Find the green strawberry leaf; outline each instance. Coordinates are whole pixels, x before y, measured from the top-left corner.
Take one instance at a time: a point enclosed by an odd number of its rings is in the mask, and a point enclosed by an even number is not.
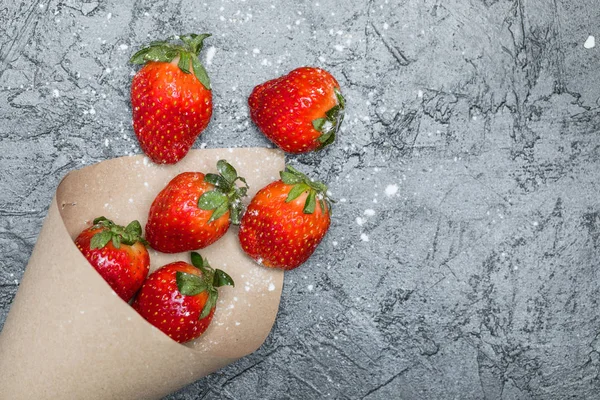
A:
[[[330,121],[335,119],[337,116],[341,108],[341,106],[340,105],[336,105],[326,112],[326,119]]]
[[[209,289],[209,295],[204,307],[200,315],[199,319],[202,319],[208,316],[213,308],[216,306],[216,302],[218,297],[218,292],[213,287],[210,291]]]
[[[201,277],[196,275],[178,271],[176,274],[176,281],[179,292],[184,295],[189,296],[194,296],[203,292],[207,290],[208,286],[205,280]]]
[[[324,199],[320,199],[319,202],[321,210],[322,215],[324,213],[325,213],[326,208],[325,204],[325,200]]]
[[[230,275],[229,275],[225,272],[219,269],[216,269],[214,275],[213,282],[213,286],[215,287],[219,287],[227,285],[235,287],[235,284],[233,280]]]
[[[147,47],[142,49],[137,52],[130,58],[129,62],[133,64],[145,64],[146,62],[145,55],[150,51],[152,47]]]
[[[324,125],[327,121],[327,119],[325,118],[319,118],[312,121],[312,124],[315,130],[321,132]]]
[[[225,201],[214,210],[209,220],[209,222],[211,222],[218,219],[222,216],[228,211],[229,211],[229,202]]]
[[[203,41],[207,38],[211,36],[211,34],[200,34],[202,35],[194,34],[182,35],[181,39],[190,49],[193,54],[198,55],[203,47]]]
[[[342,107],[340,108],[345,109],[345,99],[343,95],[341,94],[340,90],[336,87],[335,89],[334,87],[334,92],[338,101],[338,104]]]
[[[237,178],[237,172],[234,167],[225,160],[219,160],[217,163],[217,169],[219,172],[228,182],[233,183]]]
[[[121,240],[121,236],[119,235],[113,235],[112,238],[112,243],[115,248],[118,249],[120,248]]]
[[[307,191],[310,191],[310,187],[306,184],[304,183],[301,183],[294,185],[288,194],[288,195],[285,201],[287,203],[292,201],[299,197],[302,194]]]
[[[112,221],[108,219],[103,216],[102,216],[93,220],[93,225],[102,224],[112,224]]]
[[[232,203],[229,208],[230,212],[230,217],[231,223],[235,225],[239,225],[241,221],[241,217],[243,209],[242,203],[238,200]]]
[[[302,182],[302,178],[299,176],[291,172],[285,171],[281,171],[280,174],[281,180],[286,184],[293,185]]]
[[[198,208],[205,210],[215,210],[224,204],[227,206],[228,200],[227,196],[219,191],[213,190],[203,194],[198,201]]]
[[[209,173],[205,175],[205,181],[219,188],[221,188],[227,190],[229,187],[227,180],[220,175],[215,174],[211,173]]]
[[[303,211],[306,214],[311,214],[315,211],[316,203],[316,192],[313,190],[311,190],[306,200],[305,205]]]
[[[105,247],[108,243],[111,240],[112,236],[111,232],[108,230],[104,230],[100,232],[99,232],[92,236],[92,238],[90,242],[90,248],[93,249],[100,249]]]
[[[140,223],[136,220],[135,220],[131,222],[130,222],[125,229],[125,232],[131,235],[136,236],[141,236],[142,234],[142,228]]]
[[[204,67],[200,62],[197,57],[192,57],[192,65],[194,73],[196,77],[207,90],[211,90],[210,80],[206,71]]]
[[[190,69],[189,71],[191,57],[189,53],[184,51],[181,51],[180,53],[179,51],[180,59],[178,63],[178,67],[185,73],[190,74]]]
[[[152,46],[149,51],[145,53],[143,57],[145,61],[169,62],[173,60],[178,54],[178,50],[172,47],[164,45],[166,46]]]
[[[190,254],[192,265],[195,267],[201,270],[203,270],[204,266],[204,260],[200,254],[196,252],[191,252],[191,256]]]

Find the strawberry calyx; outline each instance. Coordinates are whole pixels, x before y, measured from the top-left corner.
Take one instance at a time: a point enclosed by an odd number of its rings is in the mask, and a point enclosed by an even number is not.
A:
[[[144,64],[150,61],[165,62],[170,62],[179,56],[178,66],[184,73],[188,74],[193,72],[196,77],[207,90],[211,90],[210,80],[204,67],[201,63],[198,58],[203,46],[204,39],[209,38],[211,34],[187,34],[174,38],[177,40],[154,41],[134,54],[128,61],[133,64]]]
[[[233,279],[226,273],[219,269],[214,269],[209,265],[208,261],[196,252],[192,252],[191,257],[192,265],[197,268],[202,272],[201,276],[178,271],[176,274],[176,281],[179,292],[185,296],[194,296],[206,291],[208,292],[208,298],[198,319],[202,319],[209,315],[211,311],[216,305],[218,297],[218,292],[217,288],[226,285],[235,286]]]
[[[341,126],[345,113],[345,99],[337,87],[334,87],[334,92],[337,100],[337,104],[326,112],[325,118],[319,118],[312,121],[312,124],[315,130],[316,130],[322,133],[317,139],[320,143],[318,150],[322,149],[335,141],[335,137]]]
[[[94,219],[92,229],[102,229],[101,231],[93,235],[90,241],[90,249],[101,249],[111,242],[115,248],[119,249],[121,244],[129,245],[133,245],[138,242],[142,243],[145,247],[149,244],[147,242],[142,236],[142,229],[139,221],[135,220],[131,222],[125,227],[116,224],[112,221],[102,216]]]
[[[307,191],[308,195],[305,202],[303,210],[304,214],[311,214],[315,211],[317,200],[319,203],[323,213],[327,208],[327,212],[331,213],[331,204],[333,201],[327,194],[328,189],[326,185],[321,182],[312,180],[306,175],[287,164],[284,171],[280,172],[281,179],[285,184],[294,185],[289,192],[285,202],[288,203],[294,200]]]
[[[198,199],[198,208],[205,210],[214,210],[209,220],[211,222],[219,218],[230,210],[230,221],[235,225],[239,225],[243,208],[241,199],[247,195],[248,186],[245,178],[238,176],[237,172],[234,167],[225,160],[219,160],[217,163],[218,174],[209,173],[205,175],[205,181],[215,186],[215,189],[205,193]],[[237,180],[241,182],[242,186],[236,184]]]

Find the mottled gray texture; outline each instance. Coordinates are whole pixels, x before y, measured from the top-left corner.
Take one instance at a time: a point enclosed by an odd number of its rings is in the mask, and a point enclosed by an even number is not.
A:
[[[207,44],[217,49],[208,69],[213,81],[215,110],[211,124],[195,145],[212,147],[270,146],[249,120],[246,99],[254,85],[305,64],[323,66],[338,78],[348,102],[347,118],[337,142],[323,153],[287,157],[294,165],[329,182],[337,202],[330,232],[307,265],[286,274],[280,311],[273,332],[259,351],[167,398],[171,399],[320,399],[552,399],[597,397],[600,390],[600,312],[599,308],[600,204],[598,193],[600,173],[600,48],[583,48],[589,34],[599,36],[600,8],[595,0],[357,0],[201,2],[191,0],[142,2],[54,0],[28,4],[5,0],[0,7],[0,327],[3,323],[57,183],[68,171],[103,160],[140,151],[132,131],[128,94],[133,68],[127,65],[128,56],[145,41],[185,32],[212,32]]]

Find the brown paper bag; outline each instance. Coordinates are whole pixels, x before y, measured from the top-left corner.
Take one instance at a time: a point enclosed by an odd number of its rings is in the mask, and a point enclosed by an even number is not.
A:
[[[250,187],[248,200],[262,187],[278,178],[278,172],[284,168],[283,154],[276,150],[254,148],[193,150],[176,166],[156,166],[143,156],[125,157],[102,162],[68,174],[58,187],[0,337],[0,399],[152,399],[164,396],[256,350],[266,338],[274,322],[279,303],[283,281],[283,272],[257,266],[241,251],[237,239],[237,228],[232,227],[223,238],[201,252],[215,268],[223,269],[233,277],[237,286],[221,288],[213,322],[202,337],[184,345],[175,342],[148,323],[114,293],[73,244],[73,240],[95,217],[103,215],[122,225],[136,218],[145,226],[148,211],[154,197],[174,176],[183,171],[216,172],[216,161],[226,159],[246,178]],[[176,260],[189,261],[189,253],[167,255],[150,250],[151,270]]]

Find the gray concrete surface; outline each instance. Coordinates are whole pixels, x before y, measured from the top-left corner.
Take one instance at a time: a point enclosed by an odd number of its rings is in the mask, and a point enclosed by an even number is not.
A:
[[[600,320],[599,299],[600,205],[598,194],[600,171],[600,47],[585,48],[589,35],[600,37],[600,8],[595,0],[437,0],[191,1],[37,1],[32,3],[9,0],[0,4],[0,328],[4,320],[56,186],[68,171],[109,158],[141,152],[132,131],[128,94],[133,68],[127,64],[128,56],[144,42],[178,33],[213,32],[206,45],[216,51],[207,66],[213,82],[215,106],[213,121],[195,145],[212,147],[270,146],[249,120],[245,101],[253,86],[304,64],[328,68],[340,82],[348,104],[347,117],[339,140],[323,153],[287,157],[292,164],[329,182],[337,201],[332,228],[313,258],[305,266],[287,274],[278,320],[266,343],[254,354],[168,397],[174,399],[588,399],[600,397]]]

